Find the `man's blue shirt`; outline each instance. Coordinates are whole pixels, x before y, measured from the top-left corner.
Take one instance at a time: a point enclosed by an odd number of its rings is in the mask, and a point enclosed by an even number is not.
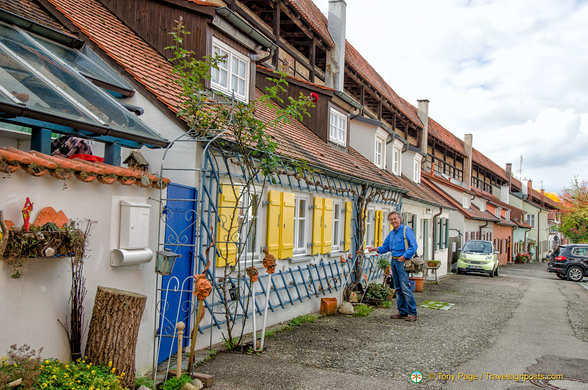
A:
[[[414,232],[411,227],[406,227],[406,237],[408,244],[408,248],[405,248],[404,237],[404,231],[405,225],[401,224],[398,229],[390,231],[383,244],[377,249],[380,254],[391,252],[393,257],[398,257],[403,256],[408,259],[413,257],[418,247]]]

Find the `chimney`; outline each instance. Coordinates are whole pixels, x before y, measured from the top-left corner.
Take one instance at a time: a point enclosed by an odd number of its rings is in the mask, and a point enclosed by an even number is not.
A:
[[[428,143],[428,116],[429,100],[425,99],[420,99],[422,100],[418,100],[418,116],[423,124],[423,128],[420,143],[420,147],[421,151],[427,155],[428,153],[427,147]]]
[[[532,184],[532,180],[528,180],[527,185],[527,196],[529,199],[532,195],[532,189],[533,191]]]
[[[344,78],[345,54],[346,4],[345,0],[329,0],[328,17],[328,30],[335,44],[335,48],[329,51],[327,55],[327,60],[326,85],[338,91],[342,91]]]
[[[506,163],[506,174],[508,182],[508,185],[509,193],[512,189],[511,185],[512,169],[512,163]]]
[[[466,189],[471,189],[472,164],[473,134],[464,134],[464,147],[466,155],[464,159],[463,174],[463,184]]]

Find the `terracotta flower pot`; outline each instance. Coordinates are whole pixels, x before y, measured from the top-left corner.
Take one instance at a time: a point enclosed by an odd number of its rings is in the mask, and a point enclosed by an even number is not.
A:
[[[422,292],[423,290],[424,282],[425,278],[423,277],[410,277],[409,279],[414,281],[415,283],[415,292]]]

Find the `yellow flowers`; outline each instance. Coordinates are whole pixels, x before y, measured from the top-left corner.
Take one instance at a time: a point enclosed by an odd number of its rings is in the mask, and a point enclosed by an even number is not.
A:
[[[112,361],[109,361],[108,366],[108,367],[112,367]]]

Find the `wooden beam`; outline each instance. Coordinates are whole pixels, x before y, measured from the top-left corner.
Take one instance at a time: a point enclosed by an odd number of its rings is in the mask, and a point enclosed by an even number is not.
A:
[[[273,33],[276,39],[276,41],[279,41],[280,37],[280,22],[281,14],[279,5],[281,1],[279,0],[278,1],[278,2],[274,8],[273,21]],[[279,49],[274,51],[274,57],[272,62],[275,69],[278,69],[279,57]]]
[[[382,118],[382,102],[381,98],[378,102],[378,106],[377,111],[378,120],[381,120]]]
[[[315,81],[315,76],[316,56],[316,41],[317,41],[315,37],[313,37],[312,42],[310,49],[309,61],[311,66],[310,73],[310,81],[313,82]]]

